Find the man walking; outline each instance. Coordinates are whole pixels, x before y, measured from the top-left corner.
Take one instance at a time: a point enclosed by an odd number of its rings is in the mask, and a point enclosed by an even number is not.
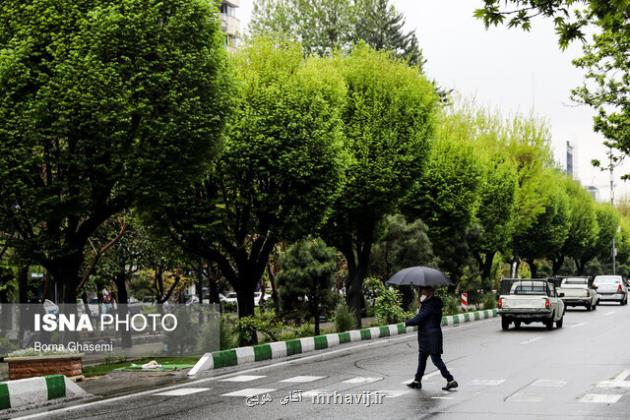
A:
[[[446,386],[441,389],[448,390],[458,387],[458,384],[448,370],[441,357],[443,350],[443,340],[441,326],[442,313],[443,303],[441,299],[433,294],[433,288],[424,286],[421,290],[420,300],[421,308],[414,318],[405,322],[405,326],[418,326],[419,358],[418,367],[413,381],[407,384],[409,388],[422,389],[421,381],[425,371],[427,359],[430,356],[433,363],[439,370],[447,382]]]

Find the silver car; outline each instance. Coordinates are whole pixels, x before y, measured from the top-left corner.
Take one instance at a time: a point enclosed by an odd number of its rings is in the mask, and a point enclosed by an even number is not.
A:
[[[600,302],[611,301],[619,302],[620,305],[626,305],[628,301],[628,288],[621,275],[602,275],[594,277],[593,286],[597,291],[598,297]]]

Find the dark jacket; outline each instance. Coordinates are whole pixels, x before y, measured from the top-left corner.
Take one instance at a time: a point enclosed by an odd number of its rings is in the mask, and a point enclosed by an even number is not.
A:
[[[443,339],[441,327],[443,301],[435,295],[421,303],[421,309],[414,317],[405,323],[406,326],[417,326],[419,347],[419,351],[434,354],[443,354]]]

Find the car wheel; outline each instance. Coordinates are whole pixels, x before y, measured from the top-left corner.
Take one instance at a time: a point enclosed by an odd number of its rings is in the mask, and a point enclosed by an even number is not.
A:
[[[552,330],[553,328],[554,321],[553,320],[553,316],[550,320],[546,321],[545,325],[548,330]]]
[[[591,311],[592,309],[591,304],[589,303],[585,305],[586,311]]]
[[[521,321],[514,321],[515,329],[520,329],[521,325]]]
[[[507,331],[509,329],[510,323],[511,323],[509,319],[502,317],[501,319],[501,323],[502,329],[503,331]]]
[[[556,327],[558,328],[562,328],[563,326],[563,318],[563,317],[559,319],[561,320],[556,321]]]
[[[592,309],[595,310],[597,309],[597,301],[596,303],[592,305]]]

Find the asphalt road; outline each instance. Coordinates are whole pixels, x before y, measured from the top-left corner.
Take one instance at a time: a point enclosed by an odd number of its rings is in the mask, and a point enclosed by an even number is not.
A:
[[[630,307],[604,303],[593,312],[577,309],[567,312],[563,329],[546,330],[540,323],[518,330],[501,331],[499,317],[445,329],[444,359],[461,386],[457,391],[441,391],[444,381],[430,364],[421,390],[410,390],[402,383],[411,379],[416,368],[417,346],[415,335],[399,336],[360,344],[350,350],[342,347],[327,352],[259,367],[246,366],[232,373],[214,372],[174,387],[40,414],[48,419],[114,418],[119,419],[310,419],[412,419],[416,418],[465,419],[630,418]],[[248,408],[244,395],[259,395],[258,405]],[[292,391],[302,391],[302,401],[282,400]],[[377,402],[379,395],[386,395],[381,402],[367,406],[366,397]],[[322,397],[314,404],[312,395],[329,393],[329,399]],[[262,396],[267,395],[272,398],[262,405]]]

